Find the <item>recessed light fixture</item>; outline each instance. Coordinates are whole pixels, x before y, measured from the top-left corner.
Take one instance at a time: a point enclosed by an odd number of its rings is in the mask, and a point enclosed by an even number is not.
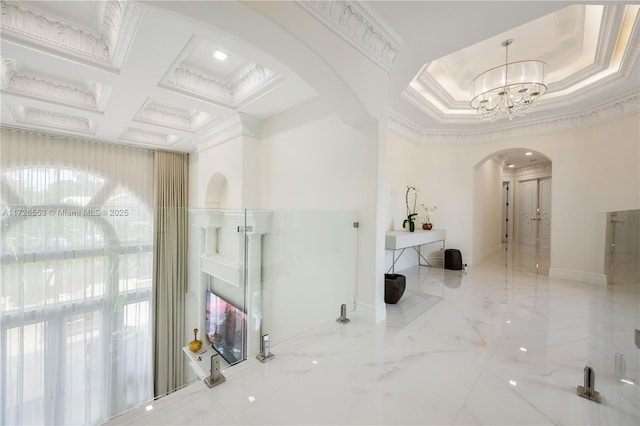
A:
[[[249,396],[248,398],[249,402],[255,402],[256,398],[253,396]]]
[[[515,167],[514,164],[509,164],[508,167],[510,168],[514,168]]]
[[[532,152],[526,152],[525,155],[527,156],[531,156],[532,154]]]
[[[213,57],[221,61],[225,61],[228,57],[228,54],[219,50],[217,50],[213,53]]]
[[[527,352],[527,349],[524,347],[520,347],[520,351],[525,352]]]
[[[518,385],[516,384],[518,383],[512,380],[510,380],[509,383],[510,385],[514,386]]]
[[[153,406],[151,405],[147,405],[145,408],[145,409],[147,412],[153,410]]]

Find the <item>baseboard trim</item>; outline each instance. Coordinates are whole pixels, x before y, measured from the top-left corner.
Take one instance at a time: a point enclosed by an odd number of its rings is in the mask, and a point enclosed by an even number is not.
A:
[[[494,247],[483,252],[478,255],[467,258],[466,257],[466,262],[468,266],[471,266],[482,261],[486,258],[501,250],[503,247],[502,242],[501,244]]]
[[[377,308],[369,304],[363,303],[356,300],[356,309],[352,314],[355,316],[368,322],[377,323],[375,324],[382,322],[386,320],[386,307],[384,304]]]
[[[580,271],[564,269],[560,268],[550,267],[549,270],[549,277],[559,279],[576,281],[585,283],[589,284],[600,285],[607,285],[607,276],[604,274],[593,273],[584,271]]]

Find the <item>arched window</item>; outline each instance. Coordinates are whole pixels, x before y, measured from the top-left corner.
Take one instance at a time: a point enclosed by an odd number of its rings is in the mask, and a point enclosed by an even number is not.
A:
[[[152,177],[152,154],[129,157],[125,147],[108,147],[74,141],[65,141],[75,149],[90,153],[96,149],[109,151],[110,155],[92,154],[88,163],[84,154],[73,155],[76,160],[59,161],[16,155],[9,161],[4,152],[0,180],[1,187],[0,226],[1,231],[0,348],[3,381],[0,401],[4,424],[98,424],[123,411],[153,397],[151,304],[152,288],[153,216],[148,195],[139,189],[152,186],[133,182],[125,173],[119,173],[115,164],[125,167],[147,167],[150,181]],[[121,161],[108,164],[112,157],[122,157]]]

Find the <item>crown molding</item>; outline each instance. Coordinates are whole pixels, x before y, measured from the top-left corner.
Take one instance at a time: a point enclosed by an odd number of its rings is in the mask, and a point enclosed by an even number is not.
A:
[[[415,142],[423,143],[426,142],[426,135],[427,131],[421,128],[394,111],[389,110],[387,116],[387,126],[389,130],[401,136],[403,136]]]
[[[232,86],[232,93],[235,107],[239,107],[248,103],[256,98],[261,94],[273,89],[278,86],[284,81],[284,77],[258,64],[250,63],[239,77],[234,80]]]
[[[243,74],[238,74],[235,81],[228,83],[223,82],[215,76],[186,65],[178,66],[163,83],[165,87],[178,89],[182,91],[199,97],[205,100],[236,109],[254,99],[258,94],[273,89],[283,81],[283,77],[268,69],[256,63],[250,63]]]
[[[482,131],[473,130],[462,132],[431,132],[421,128],[394,111],[388,111],[388,129],[415,142],[434,144],[470,144],[512,137],[517,137],[554,131],[563,131],[592,126],[601,123],[636,113],[640,113],[640,90],[630,95],[616,99],[607,103],[583,112],[554,118],[528,122],[523,124]]]
[[[109,47],[98,33],[78,26],[61,18],[48,15],[34,7],[21,3],[16,4],[2,1],[2,13],[1,24],[3,33],[9,33],[23,39],[32,41],[38,44],[52,47],[63,50],[103,63],[109,63]]]
[[[132,127],[127,127],[120,136],[120,140],[154,145],[155,146],[161,145],[167,147],[179,141],[178,136],[169,134],[150,131],[144,129]]]
[[[386,71],[390,73],[399,53],[399,49],[403,42],[400,36],[365,1],[332,0],[319,0],[305,1],[301,0],[296,3],[303,8],[345,40],[354,46]]]
[[[627,78],[630,76],[640,57],[640,19],[636,18],[631,31],[630,38],[629,47],[625,50],[620,68],[620,72]],[[627,6],[628,9],[631,6]]]
[[[541,177],[550,176],[552,171],[552,164],[549,162],[534,166],[529,166],[521,168],[515,170],[513,176],[517,179],[525,176],[528,177]]]
[[[67,131],[78,132],[88,134],[93,134],[95,130],[93,120],[83,117],[45,110],[38,108],[21,106],[11,107],[11,111],[17,123],[48,127]]]
[[[2,90],[19,95],[25,95],[44,100],[81,108],[99,111],[104,109],[110,89],[97,82],[89,81],[85,86],[79,83],[75,85],[59,81],[54,78],[38,75],[30,70],[18,71],[15,60],[7,58],[2,61],[1,77]]]
[[[198,110],[188,109],[181,109],[159,104],[148,99],[133,120],[138,121],[159,126],[167,127],[173,129],[195,133],[205,124],[213,118],[213,114]]]
[[[64,52],[94,62],[115,67],[121,66],[142,13],[141,9],[129,2],[122,0],[111,0],[95,4],[102,4],[102,28],[84,28],[76,23],[46,13],[31,4],[23,2],[15,3],[2,0],[1,5],[1,25],[3,37],[10,37],[23,44],[34,44],[40,48],[51,49]]]
[[[233,105],[233,95],[232,88],[230,84],[219,81],[215,77],[189,66],[181,65],[174,69],[170,76],[162,82],[165,87],[179,89],[185,92],[197,95],[201,98],[228,106]]]
[[[258,64],[250,62],[237,73],[232,76],[233,80],[226,82],[216,76],[191,66],[183,64],[177,66],[163,79],[161,86],[171,90],[176,90],[185,94],[193,95],[201,99],[231,108],[237,108],[252,101],[261,94],[273,89],[284,81],[284,77]]]

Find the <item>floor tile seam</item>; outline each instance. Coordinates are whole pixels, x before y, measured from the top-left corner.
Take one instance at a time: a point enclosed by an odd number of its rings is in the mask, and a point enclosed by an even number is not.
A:
[[[470,396],[473,392],[477,386],[486,368],[486,365],[488,361],[488,356],[483,361],[482,368],[478,371],[477,376],[474,381],[472,386],[469,389],[461,403],[453,420],[450,424],[455,425],[462,412],[467,405],[467,400],[468,402]]]
[[[303,348],[312,343],[318,342],[317,338],[336,337],[330,333],[340,329],[341,325],[337,324],[332,324],[330,320],[317,326],[310,330],[289,338],[273,346],[271,351],[274,355],[274,362],[279,355],[287,354],[293,356]],[[253,357],[249,358],[236,366],[226,367],[224,373],[227,378],[243,378],[263,369],[269,361],[263,363]],[[358,336],[351,335],[349,338],[353,338]],[[234,367],[238,368],[234,370]]]
[[[490,376],[499,381],[504,380],[496,372],[491,370],[496,366],[491,363],[491,357],[489,357],[473,386],[470,390],[456,418],[456,420],[466,405],[468,399],[484,374],[490,375]],[[548,420],[548,424],[557,425],[562,424],[555,421],[541,409],[522,394],[512,387],[508,388],[510,392],[546,419]]]

